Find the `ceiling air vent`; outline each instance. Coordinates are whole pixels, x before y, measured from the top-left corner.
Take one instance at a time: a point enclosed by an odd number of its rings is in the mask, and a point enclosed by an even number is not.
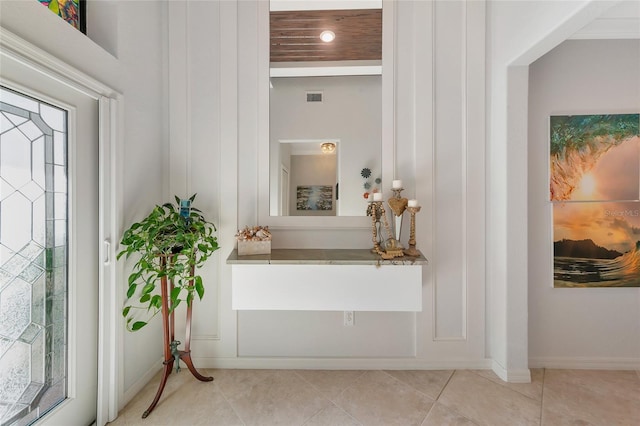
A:
[[[317,91],[313,92],[306,92],[306,101],[309,102],[322,102],[323,100],[323,92],[320,92]]]

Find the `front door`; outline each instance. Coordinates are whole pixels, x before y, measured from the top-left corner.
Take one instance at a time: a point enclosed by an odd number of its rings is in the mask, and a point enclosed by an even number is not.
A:
[[[40,423],[54,425],[89,425],[96,419],[97,389],[98,303],[99,192],[98,125],[98,101],[13,59],[0,55],[0,410],[0,425]]]

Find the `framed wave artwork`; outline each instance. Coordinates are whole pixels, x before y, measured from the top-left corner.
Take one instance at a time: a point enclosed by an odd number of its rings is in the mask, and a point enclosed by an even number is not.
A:
[[[553,205],[553,230],[554,288],[591,287],[640,287],[640,114],[593,114],[589,115],[559,115],[550,117],[550,200]]]

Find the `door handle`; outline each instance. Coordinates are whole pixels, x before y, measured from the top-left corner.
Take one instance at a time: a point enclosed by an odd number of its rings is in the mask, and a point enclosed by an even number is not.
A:
[[[111,244],[109,240],[105,239],[103,243],[105,252],[104,265],[107,266],[111,263]]]

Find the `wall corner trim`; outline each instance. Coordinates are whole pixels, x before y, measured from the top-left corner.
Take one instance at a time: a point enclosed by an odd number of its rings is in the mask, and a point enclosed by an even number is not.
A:
[[[504,368],[501,364],[494,360],[493,359],[491,368],[495,374],[499,376],[503,381],[511,383],[531,383],[531,375],[529,369],[508,369]]]

